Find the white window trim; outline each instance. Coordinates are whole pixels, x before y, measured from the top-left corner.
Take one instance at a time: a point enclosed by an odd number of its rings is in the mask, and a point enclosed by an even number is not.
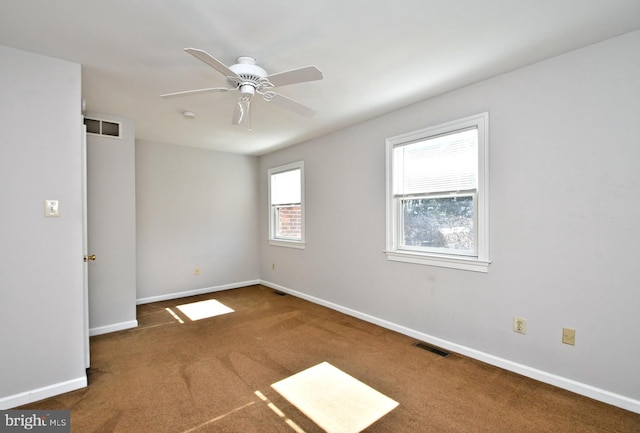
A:
[[[304,160],[280,166],[274,167],[268,170],[268,207],[269,241],[270,245],[300,249],[306,249],[305,234],[305,181]],[[271,203],[271,178],[273,174],[299,169],[301,172],[301,240],[293,240],[279,239],[275,238],[273,215]]]
[[[388,138],[386,142],[386,199],[387,243],[385,252],[388,260],[409,263],[435,266],[487,273],[490,262],[489,255],[489,162],[488,113],[486,112],[457,120]],[[424,139],[473,126],[478,128],[478,181],[477,204],[477,256],[468,256],[403,250],[398,248],[397,214],[395,210],[392,186],[393,149],[396,145]]]

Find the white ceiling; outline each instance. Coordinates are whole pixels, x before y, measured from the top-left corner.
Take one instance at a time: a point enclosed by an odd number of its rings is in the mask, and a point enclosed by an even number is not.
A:
[[[0,44],[83,64],[82,90],[87,110],[126,116],[135,119],[136,138],[244,154],[262,154],[321,135],[474,82],[640,28],[640,0],[387,0],[369,1],[347,0],[243,0],[3,0],[0,4]],[[314,64],[324,72],[324,80],[277,88],[280,93],[317,109],[315,117],[308,119],[256,98],[252,106],[252,128],[230,125],[237,94],[233,92],[201,94],[169,99],[158,98],[160,94],[192,89],[227,85],[224,76],[182,50],[187,47],[201,48],[229,66],[241,55],[252,56],[269,74]],[[183,118],[182,111],[194,111],[196,119]]]

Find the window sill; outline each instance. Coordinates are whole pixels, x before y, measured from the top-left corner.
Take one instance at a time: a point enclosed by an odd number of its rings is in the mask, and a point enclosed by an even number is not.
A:
[[[491,262],[475,259],[456,257],[450,257],[412,253],[393,251],[385,251],[388,260],[409,263],[434,266],[450,268],[470,271],[487,273]]]
[[[298,241],[292,241],[280,240],[270,239],[269,241],[270,245],[274,246],[278,246],[299,249],[305,249],[306,247],[306,243]]]

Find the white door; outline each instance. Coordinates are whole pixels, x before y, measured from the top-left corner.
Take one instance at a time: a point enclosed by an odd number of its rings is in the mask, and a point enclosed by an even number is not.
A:
[[[90,347],[89,324],[89,311],[88,268],[90,260],[90,256],[88,252],[87,219],[87,186],[86,133],[86,126],[83,126],[81,145],[82,175],[82,209],[83,231],[83,291],[84,333],[85,355],[85,368],[90,368]],[[91,256],[91,259],[95,259],[95,256]]]
[[[136,313],[136,257],[135,240],[136,236],[135,201],[135,144],[132,121],[125,119],[118,123],[110,122],[116,116],[111,116],[102,123],[109,122],[113,125],[120,125],[122,133],[117,136],[88,132],[86,139],[86,156],[87,226],[88,284],[88,306],[89,332],[91,336],[122,330],[137,326]],[[90,260],[95,256],[95,261]]]
[[[135,145],[132,121],[122,118],[120,123],[123,133],[117,136],[94,134],[87,135],[85,126],[82,142],[83,232],[84,277],[85,364],[88,369],[90,361],[89,336],[112,332],[137,326],[136,313],[135,187]]]

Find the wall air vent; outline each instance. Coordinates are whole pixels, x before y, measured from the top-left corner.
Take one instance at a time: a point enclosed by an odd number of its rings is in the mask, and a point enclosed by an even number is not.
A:
[[[121,138],[121,124],[118,122],[114,122],[105,120],[89,118],[85,117],[84,120],[88,134],[96,135],[114,138]]]
[[[413,345],[417,347],[428,351],[443,357],[445,357],[449,356],[449,352],[445,350],[435,346],[433,346],[429,344],[421,342],[419,342]]]

